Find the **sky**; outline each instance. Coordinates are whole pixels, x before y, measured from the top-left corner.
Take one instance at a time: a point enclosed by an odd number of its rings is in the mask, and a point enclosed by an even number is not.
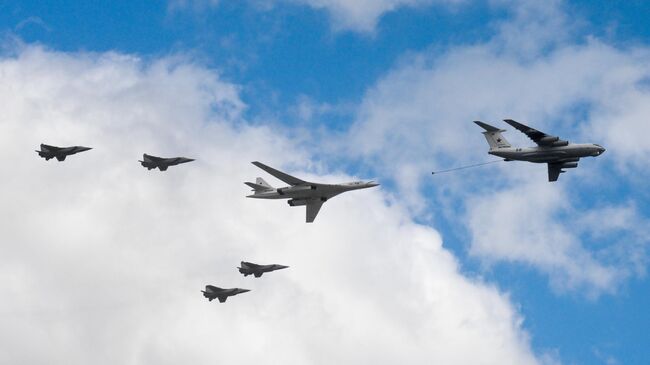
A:
[[[650,141],[644,133],[650,129],[650,3],[642,1],[424,0],[182,0],[96,3],[65,1],[0,1],[0,141],[5,158],[0,195],[0,298],[0,363],[112,364],[243,363],[328,364],[332,363],[497,364],[645,364],[650,356],[647,328],[650,324],[650,285],[647,272],[650,249]],[[507,130],[504,136],[514,145],[530,146],[532,141],[500,120],[511,118],[570,141],[601,144],[608,150],[597,158],[587,158],[551,184],[544,166],[517,162],[499,163],[434,176],[431,171],[493,161],[480,129],[471,121],[479,119]],[[326,203],[314,224],[305,224],[303,207],[289,208],[286,203],[245,199],[250,189],[242,183],[260,176],[276,187],[283,184],[249,163],[258,160],[308,180],[331,182],[376,178],[381,187],[344,194]],[[42,160],[33,152],[40,143],[94,147],[61,163]],[[194,162],[162,172],[145,170],[137,162],[143,153],[196,158]],[[235,268],[241,260],[291,266],[258,279],[241,277]],[[199,292],[206,284],[252,289],[223,303],[207,302]]]

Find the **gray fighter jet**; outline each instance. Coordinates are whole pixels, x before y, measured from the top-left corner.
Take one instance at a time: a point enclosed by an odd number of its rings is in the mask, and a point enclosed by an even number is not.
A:
[[[552,136],[512,120],[506,119],[504,121],[525,134],[539,146],[535,147],[521,148],[512,147],[508,142],[501,134],[504,130],[495,127],[479,121],[474,122],[485,130],[484,135],[490,147],[489,154],[501,157],[508,161],[514,160],[548,164],[548,179],[552,182],[557,180],[560,174],[566,172],[562,169],[572,168],[576,168],[580,158],[592,156],[595,157],[600,155],[605,152],[605,148],[597,144],[573,144],[556,136]]]
[[[321,208],[322,204],[331,198],[347,191],[362,189],[378,186],[379,184],[372,181],[365,182],[360,181],[338,184],[324,184],[308,182],[289,175],[256,161],[251,163],[277,178],[290,185],[289,187],[274,188],[261,178],[257,178],[256,183],[246,182],[244,183],[253,188],[254,194],[246,197],[252,198],[267,199],[288,199],[289,206],[306,206],[306,222],[309,223],[313,222]]]
[[[87,151],[93,148],[88,147],[79,146],[65,147],[58,147],[44,144],[40,144],[40,151],[36,150],[40,157],[44,158],[46,161],[55,158],[59,161],[64,161],[67,156],[81,152]]]
[[[261,277],[264,273],[287,268],[290,266],[278,265],[279,264],[261,265],[242,261],[240,265],[242,267],[238,267],[240,273],[242,273],[245,277],[249,275],[253,275],[257,278]]]
[[[250,291],[251,290],[238,288],[224,289],[210,285],[206,285],[205,291],[202,291],[204,297],[209,299],[210,302],[216,298],[222,303],[226,301],[227,297],[232,296]]]
[[[169,158],[164,158],[143,154],[143,161],[139,160],[140,163],[149,170],[157,168],[161,171],[166,171],[169,166],[172,166],[193,161],[195,160],[193,159],[181,157]]]

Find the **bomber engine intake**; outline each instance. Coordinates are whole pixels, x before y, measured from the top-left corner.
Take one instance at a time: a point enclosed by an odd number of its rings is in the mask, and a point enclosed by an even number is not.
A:
[[[307,205],[307,199],[290,199],[289,201],[288,199],[288,204],[293,207],[296,206],[303,206]]]

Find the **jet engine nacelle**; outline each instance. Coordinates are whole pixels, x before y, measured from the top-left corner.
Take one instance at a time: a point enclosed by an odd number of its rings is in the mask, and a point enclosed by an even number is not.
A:
[[[296,186],[276,189],[276,190],[279,195],[284,195],[288,192],[296,192],[300,191],[313,190],[317,188],[314,186],[308,185],[304,185],[306,186]]]
[[[302,206],[307,205],[307,200],[305,199],[292,199],[288,201],[289,206],[293,206],[291,207],[298,206]]]
[[[540,139],[539,142],[540,144],[545,145],[553,144],[553,143],[558,141],[560,137],[548,136]]]
[[[569,144],[569,142],[567,141],[556,141],[551,144],[552,147],[559,147],[568,146]]]
[[[562,168],[577,168],[578,164],[577,162],[565,162],[559,167]]]

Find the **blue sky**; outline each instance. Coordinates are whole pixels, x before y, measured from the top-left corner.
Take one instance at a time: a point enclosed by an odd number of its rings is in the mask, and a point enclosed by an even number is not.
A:
[[[605,71],[633,69],[640,100],[632,99],[629,105],[650,101],[647,90],[642,87],[650,75],[640,64],[650,59],[650,3],[643,1],[611,2],[587,1],[549,2],[549,13],[518,14],[522,6],[515,1],[466,1],[455,4],[425,1],[414,7],[401,5],[381,13],[372,29],[361,29],[337,19],[337,11],[293,2],[222,1],[218,2],[117,1],[100,5],[77,1],[0,3],[0,28],[6,45],[19,41],[66,53],[111,51],[153,60],[175,54],[218,73],[222,80],[239,86],[247,124],[285,130],[287,136],[302,139],[308,153],[318,164],[312,171],[378,176],[389,199],[402,200],[414,221],[441,232],[444,247],[454,254],[465,276],[495,285],[508,296],[523,318],[533,351],[566,364],[644,364],[650,356],[646,331],[650,323],[650,286],[646,275],[649,238],[650,198],[647,186],[647,159],[626,163],[648,149],[635,146],[632,140],[621,153],[611,141],[626,141],[626,136],[607,139],[607,132],[590,133],[589,128],[607,125],[607,118],[626,120],[637,115],[618,117],[616,106],[602,102],[614,88],[631,83],[621,71],[623,82],[615,78],[590,82]],[[586,258],[578,263],[611,270],[617,278],[603,284],[587,276],[563,272],[564,263],[537,260],[533,257],[488,253],[471,225],[481,223],[481,212],[468,205],[468,200],[479,206],[501,202],[480,200],[497,192],[524,199],[517,186],[531,186],[525,205],[536,201],[532,194],[551,194],[548,200],[559,203],[539,210],[549,225],[532,226],[565,232],[570,249],[564,253]],[[609,151],[600,158],[581,162],[581,168],[564,174],[554,193],[529,178],[545,179],[545,168],[511,163],[486,166],[449,175],[430,177],[430,170],[489,160],[482,137],[471,121],[480,118],[503,126],[499,119],[519,116],[538,128],[576,142],[603,143]],[[438,150],[432,136],[444,134],[445,122],[426,127],[426,119],[450,118],[450,127],[462,113],[448,113],[446,108],[463,108],[468,103],[466,121],[457,133],[471,132],[466,137],[469,148],[458,148],[459,142]],[[566,101],[553,99],[565,78],[584,72],[585,83],[565,86]],[[548,77],[565,75],[549,82],[549,90],[526,90],[526,82],[542,82],[535,75],[547,72]],[[481,65],[498,70],[503,67],[504,82],[482,81]],[[522,91],[497,97],[497,106],[490,108],[489,90],[507,89],[516,82]],[[623,223],[594,235],[597,223],[616,220],[605,212],[621,212]],[[445,96],[445,87],[467,75],[458,97]],[[650,121],[637,118],[633,135],[649,130]],[[409,121],[382,121],[382,116],[394,110]],[[412,187],[400,186],[399,177],[410,169],[419,170],[406,180]],[[506,135],[514,143],[528,143],[511,129]],[[465,94],[475,81],[477,90],[487,90],[482,95]],[[428,109],[426,95],[441,101]],[[525,28],[539,21],[540,28]],[[427,92],[427,79],[435,86]],[[630,260],[631,252],[640,259]]]

